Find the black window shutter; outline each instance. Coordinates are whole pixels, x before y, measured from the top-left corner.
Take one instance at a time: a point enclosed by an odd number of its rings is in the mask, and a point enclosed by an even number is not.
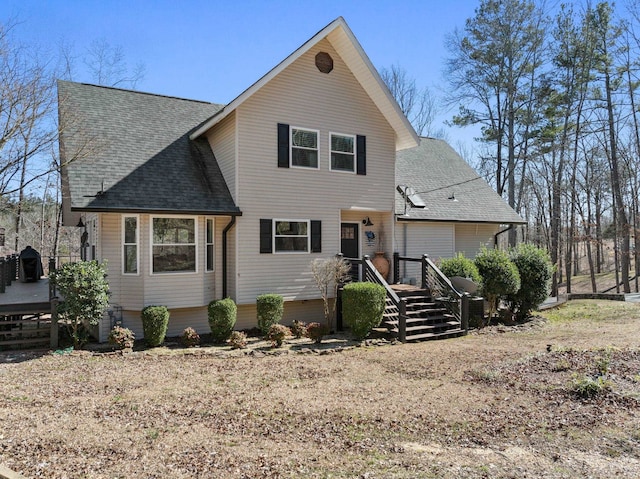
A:
[[[361,135],[357,135],[357,175],[366,175],[366,137]]]
[[[289,133],[290,129],[288,124],[284,124],[278,123],[278,167],[285,168],[289,168]]]
[[[260,219],[260,253],[272,253],[272,219]]]
[[[311,220],[311,253],[318,253],[322,252],[321,243],[321,221],[317,220]]]

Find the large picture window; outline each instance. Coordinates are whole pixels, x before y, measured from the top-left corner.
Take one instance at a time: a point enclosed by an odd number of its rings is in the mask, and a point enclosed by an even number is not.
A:
[[[138,274],[138,235],[138,216],[123,216],[123,274]]]
[[[175,273],[196,272],[196,223],[195,218],[184,218],[152,217],[152,273]]]
[[[318,131],[296,128],[291,128],[291,165],[297,167],[318,168]]]
[[[310,237],[309,233],[310,229],[308,220],[274,220],[274,252],[279,253],[308,253],[310,250]]]
[[[331,147],[331,170],[351,172],[355,172],[355,136],[331,133],[330,137]]]

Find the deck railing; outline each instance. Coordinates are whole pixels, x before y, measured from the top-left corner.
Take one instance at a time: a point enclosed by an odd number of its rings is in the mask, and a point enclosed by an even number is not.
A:
[[[394,252],[394,282],[399,282],[400,262],[419,262],[421,275],[421,287],[430,291],[432,297],[443,305],[448,311],[460,324],[460,328],[467,332],[469,323],[469,306],[470,294],[458,292],[453,286],[449,279],[426,254],[419,258],[403,257]]]

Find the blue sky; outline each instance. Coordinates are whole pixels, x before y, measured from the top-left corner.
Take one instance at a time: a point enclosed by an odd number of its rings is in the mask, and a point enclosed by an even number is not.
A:
[[[428,86],[436,93],[447,87],[442,75],[446,52],[444,45],[446,35],[463,26],[466,19],[472,16],[479,0],[431,1],[427,0],[365,1],[218,1],[83,0],[1,0],[0,5],[0,21],[5,22],[12,16],[21,22],[14,33],[16,38],[30,44],[38,44],[54,53],[57,44],[64,41],[80,51],[95,39],[103,39],[113,46],[122,46],[129,64],[143,63],[147,70],[137,89],[148,92],[222,103],[229,102],[312,36],[338,16],[343,16],[377,68],[399,64],[422,86]],[[453,128],[448,134],[452,144],[469,134]]]

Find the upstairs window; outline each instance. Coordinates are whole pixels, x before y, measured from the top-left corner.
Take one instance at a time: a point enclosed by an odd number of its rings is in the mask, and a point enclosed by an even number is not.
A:
[[[153,217],[152,222],[152,273],[181,273],[196,272],[196,222],[194,218]]]
[[[319,133],[315,130],[310,130],[291,127],[291,166],[295,167],[318,168],[318,139]]]
[[[331,133],[330,136],[331,160],[331,170],[351,172],[355,172],[356,160],[355,149],[356,137],[353,135],[347,135]]]

